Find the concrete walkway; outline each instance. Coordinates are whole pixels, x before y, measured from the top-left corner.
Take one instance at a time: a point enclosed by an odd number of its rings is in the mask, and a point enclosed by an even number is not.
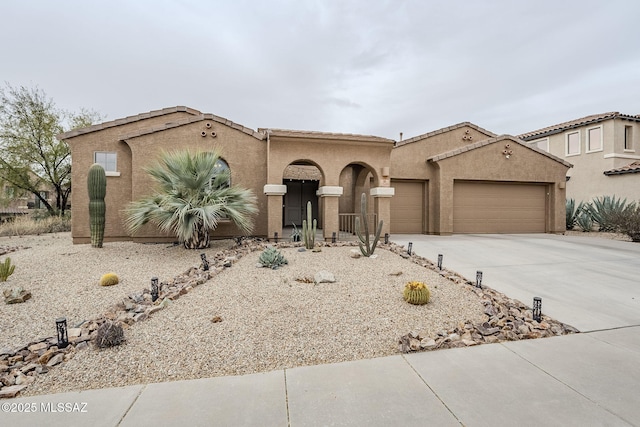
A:
[[[640,426],[640,317],[637,300],[640,246],[592,239],[546,236],[454,236],[450,237],[410,236],[418,253],[434,260],[439,252],[445,254],[445,266],[473,279],[479,267],[486,273],[484,283],[524,301],[535,295],[543,296],[543,311],[557,319],[591,332],[545,339],[511,342],[282,370],[258,374],[172,382],[5,400],[1,401],[0,426],[200,426],[426,426]]]
[[[535,340],[504,343],[297,368],[252,375],[193,380],[4,400],[0,420],[1,426],[177,426],[414,426],[640,426],[640,326],[620,329]],[[23,413],[8,413],[6,405],[16,410]]]

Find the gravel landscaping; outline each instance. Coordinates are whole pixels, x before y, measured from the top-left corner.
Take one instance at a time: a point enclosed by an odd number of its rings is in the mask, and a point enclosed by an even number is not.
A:
[[[412,330],[426,337],[455,327],[463,322],[480,322],[485,308],[470,286],[455,283],[432,271],[381,248],[377,250],[375,259],[351,257],[353,246],[323,247],[321,252],[299,252],[297,248],[281,249],[289,264],[277,270],[256,267],[259,252],[252,252],[148,318],[125,329],[126,344],[100,351],[93,346],[71,352],[70,357],[47,373],[35,376],[35,380],[21,395],[43,394],[173,380],[249,373],[323,363],[328,363],[398,354],[398,338]],[[17,348],[40,337],[55,336],[55,317],[67,317],[70,327],[102,314],[124,297],[148,287],[152,275],[165,282],[188,269],[199,265],[199,252],[167,244],[106,243],[103,249],[94,249],[87,245],[72,245],[69,232],[49,235],[15,238],[0,238],[0,247],[26,247],[8,255],[17,266],[15,274],[1,288],[19,285],[32,292],[33,297],[23,304],[1,305],[0,326],[3,331],[0,347]],[[425,281],[431,290],[432,300],[427,306],[408,305],[402,298],[403,284],[411,280]],[[121,278],[121,284],[101,288],[97,283],[101,275],[113,271]],[[334,283],[313,284],[313,275],[321,270],[331,271],[338,280]],[[217,252],[232,245],[233,241],[217,241],[206,251],[208,259],[214,259]]]

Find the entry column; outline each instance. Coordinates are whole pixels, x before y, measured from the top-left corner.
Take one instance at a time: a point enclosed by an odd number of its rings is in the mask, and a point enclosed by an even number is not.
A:
[[[339,233],[339,202],[338,197],[342,196],[343,192],[343,187],[339,186],[323,186],[318,189],[316,193],[318,197],[322,198],[323,228],[323,236],[326,242],[327,241],[331,240],[333,232]]]
[[[383,220],[383,226],[381,234],[390,233],[390,223],[391,219],[390,214],[390,199],[395,193],[395,189],[392,187],[375,187],[370,190],[370,194],[374,197],[374,209],[377,215],[378,221]]]
[[[283,196],[287,191],[286,185],[272,184],[266,184],[263,189],[265,195],[267,195],[267,207],[268,227],[267,238],[274,238],[276,232],[281,239],[282,236],[282,218]]]

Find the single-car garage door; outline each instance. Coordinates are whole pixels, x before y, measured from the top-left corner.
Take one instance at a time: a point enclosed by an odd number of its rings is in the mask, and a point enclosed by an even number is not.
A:
[[[395,188],[395,193],[391,200],[391,233],[400,234],[405,233],[423,233],[424,204],[424,182],[414,182],[392,181],[391,186]]]
[[[478,182],[454,182],[453,217],[453,233],[544,233],[546,229],[546,185],[503,183]]]

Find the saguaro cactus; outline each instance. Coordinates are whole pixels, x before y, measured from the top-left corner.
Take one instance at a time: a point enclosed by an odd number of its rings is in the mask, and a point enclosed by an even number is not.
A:
[[[89,170],[87,182],[88,182],[89,205],[91,242],[92,247],[101,248],[103,244],[105,223],[105,218],[106,208],[104,199],[106,194],[106,175],[103,167],[98,164],[93,164]]]
[[[373,242],[370,242],[370,237],[367,216],[367,198],[365,193],[362,193],[361,198],[361,206],[360,217],[355,217],[355,226],[359,247],[363,256],[368,257],[373,254],[379,240],[383,225],[383,220],[380,220],[375,233]],[[361,231],[361,223],[364,229],[365,230]]]

